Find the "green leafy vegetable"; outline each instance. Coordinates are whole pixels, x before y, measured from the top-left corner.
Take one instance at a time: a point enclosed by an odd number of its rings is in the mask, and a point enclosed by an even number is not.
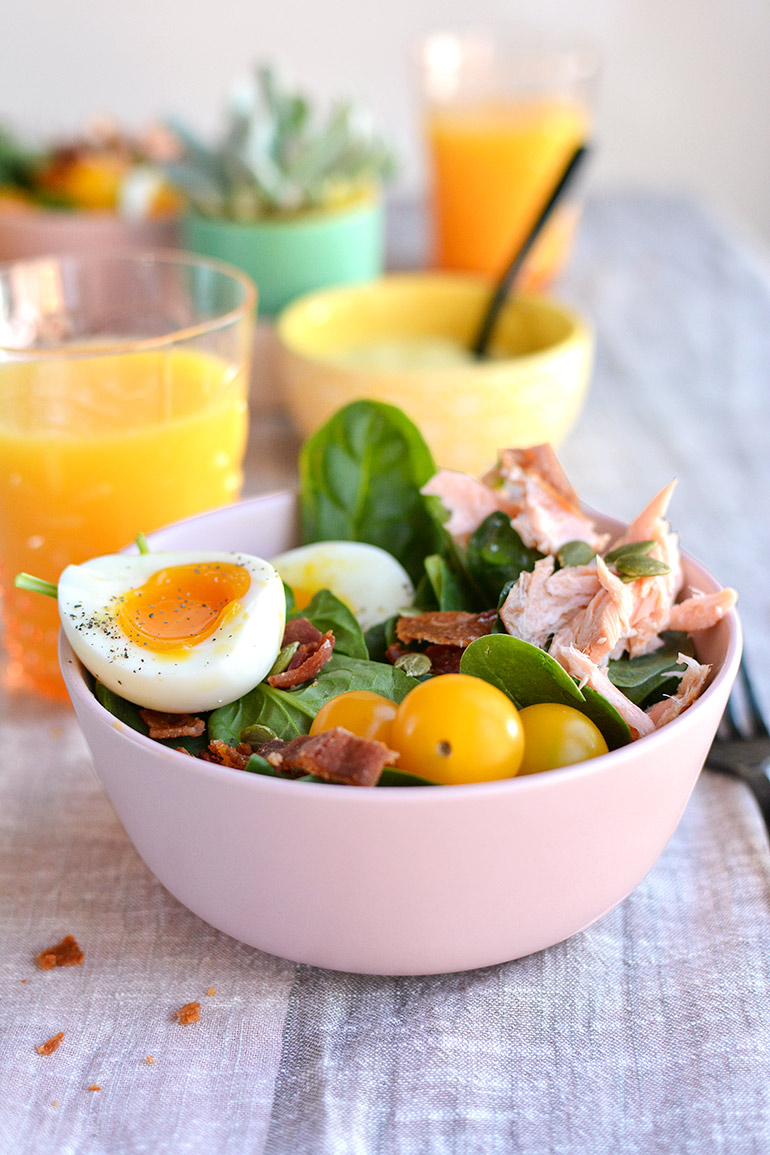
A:
[[[686,666],[678,661],[679,653],[694,657],[694,647],[691,639],[687,634],[671,631],[662,635],[665,644],[652,653],[632,658],[625,657],[609,661],[608,674],[611,681],[627,698],[644,710],[667,695],[675,693],[681,677],[686,672]]]
[[[474,640],[464,651],[460,663],[460,672],[476,676],[498,687],[520,708],[543,702],[560,703],[580,708],[585,699],[575,682],[556,660],[539,648],[507,634],[491,634]]]
[[[433,786],[437,784],[425,778],[403,771],[393,768],[386,767],[383,771],[381,776],[377,784],[380,787],[400,787]]]
[[[249,759],[245,767],[245,771],[265,776],[270,776],[279,778],[283,777],[264,757],[254,752]]]
[[[437,554],[426,557],[424,562],[426,573],[432,589],[438,609],[442,611],[465,610],[468,605],[468,592],[465,584],[444,556]]]
[[[355,617],[345,604],[328,590],[322,589],[316,593],[306,607],[301,610],[294,609],[290,616],[295,617],[300,616],[308,618],[322,633],[333,631],[335,638],[335,653],[366,660],[369,656],[364,634]]]
[[[610,750],[629,744],[631,740],[631,734],[628,725],[612,704],[600,694],[586,685],[582,690],[584,701],[579,708],[600,730]]]
[[[502,588],[509,582],[516,580],[522,571],[532,571],[536,562],[544,556],[536,550],[526,547],[511,524],[510,517],[502,511],[495,511],[486,517],[469,539],[466,554],[466,565],[475,582],[485,596],[487,607],[496,605]]]
[[[366,689],[398,702],[418,683],[394,666],[349,657],[335,653],[311,683],[293,690],[280,690],[261,683],[238,700],[213,711],[209,720],[209,735],[211,739],[219,739],[237,745],[245,728],[257,725],[269,727],[278,737],[287,740],[308,732],[313,718],[324,703],[335,696],[353,689]]]
[[[581,692],[577,684],[555,659],[537,647],[506,634],[491,634],[472,642],[463,653],[459,671],[482,678],[500,688],[520,709],[538,703],[558,703],[571,706],[590,717],[601,731],[611,750],[630,741],[630,731],[616,710],[600,695],[588,690]]]
[[[363,637],[371,660],[377,662],[387,662],[387,649],[396,641],[395,628],[398,618],[394,616],[376,624],[368,629]]]
[[[301,525],[303,541],[348,540],[367,542],[387,550],[398,559],[416,583],[422,577],[424,556],[437,552],[439,543],[435,524],[427,510],[419,488],[437,471],[432,456],[416,426],[397,407],[363,399],[342,408],[304,443],[299,460]]]

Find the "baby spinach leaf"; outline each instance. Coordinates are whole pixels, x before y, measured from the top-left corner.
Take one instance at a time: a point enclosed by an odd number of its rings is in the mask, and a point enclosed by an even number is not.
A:
[[[394,615],[384,621],[376,624],[366,631],[364,637],[365,643],[371,660],[377,662],[387,662],[386,652],[396,639],[395,628],[398,618]]]
[[[425,570],[432,589],[439,611],[462,611],[467,609],[469,599],[467,589],[462,580],[444,557],[439,554],[435,554],[425,558]]]
[[[652,653],[632,658],[625,657],[609,661],[608,674],[612,683],[637,705],[645,709],[668,694],[675,693],[681,677],[687,668],[677,660],[680,652],[692,657],[694,650],[692,640],[685,634],[672,632],[665,635],[665,644]]]
[[[495,511],[486,517],[469,539],[466,552],[466,565],[472,577],[485,596],[488,606],[496,606],[501,589],[509,582],[517,579],[522,571],[531,571],[537,561],[543,556],[539,551],[526,547],[511,523],[509,516],[502,511]]]
[[[472,642],[464,652],[460,665],[460,672],[480,677],[501,689],[519,709],[538,703],[558,703],[573,707],[591,719],[601,731],[611,750],[630,741],[630,732],[627,725],[611,704],[599,694],[587,687],[582,692],[575,681],[555,659],[537,647],[506,634],[492,634]]]
[[[426,495],[424,499],[426,509],[433,523],[438,547],[438,554],[442,560],[447,573],[451,575],[451,581],[456,602],[454,606],[439,606],[427,574],[418,586],[414,603],[417,608],[424,610],[453,608],[472,612],[491,608],[488,595],[472,574],[467,563],[466,551],[457,543],[447,531],[445,525],[449,515],[438,495]]]
[[[519,708],[542,702],[555,702],[581,708],[585,698],[574,681],[555,659],[537,647],[507,634],[491,634],[474,640],[464,651],[460,663],[460,672],[477,676],[501,689]]]
[[[274,767],[261,755],[254,753],[249,759],[244,769],[248,772],[265,776],[282,777]]]
[[[377,784],[378,787],[395,787],[434,786],[438,784],[424,778],[395,768],[386,767],[382,772],[381,776]]]
[[[286,617],[294,616],[296,612],[295,598],[291,587],[284,582],[284,593],[286,605]]]
[[[418,683],[393,666],[345,656],[336,652],[311,683],[293,690],[280,690],[261,683],[238,700],[215,710],[209,718],[209,738],[221,739],[231,744],[237,744],[244,728],[255,725],[267,726],[279,737],[286,740],[308,732],[312,721],[321,706],[331,698],[353,689],[367,689],[398,702]]]
[[[292,612],[291,617],[301,616],[308,618],[323,634],[332,629],[335,637],[335,652],[356,658],[367,659],[369,655],[363,632],[355,617],[345,604],[328,590],[324,589],[318,591],[303,610],[296,609]]]
[[[585,701],[576,707],[592,721],[601,732],[610,750],[618,748],[627,744],[631,741],[631,733],[627,724],[612,704],[600,694],[588,686],[584,686],[582,691]]]
[[[436,471],[434,460],[417,427],[395,406],[363,399],[341,408],[304,443],[299,459],[300,506],[303,541],[339,539],[367,542],[386,549],[399,560],[415,582],[421,577],[424,556],[437,551],[436,527],[426,508],[420,488]]]

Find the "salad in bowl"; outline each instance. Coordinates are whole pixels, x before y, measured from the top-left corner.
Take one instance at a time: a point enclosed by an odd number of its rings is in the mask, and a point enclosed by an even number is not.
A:
[[[247,943],[297,961],[365,973],[400,974],[459,970],[519,957],[573,935],[619,903],[649,871],[676,828],[716,730],[741,656],[735,596],[683,552],[667,520],[668,486],[627,527],[584,510],[547,446],[506,452],[482,479],[437,469],[418,431],[398,409],[362,400],[344,408],[306,442],[301,453],[299,490],[255,498],[167,527],[119,556],[69,568],[48,592],[60,597],[62,672],[102,783],[135,846],[159,880],[197,915]]]
[[[140,554],[99,558],[64,570],[56,589],[65,637],[95,680],[94,693],[105,708],[159,741],[193,740],[177,748],[230,768],[282,778],[355,785],[459,785],[545,771],[592,758],[644,737],[677,717],[702,693],[711,669],[696,658],[691,635],[718,623],[736,602],[735,590],[722,589],[710,594],[685,588],[677,536],[665,518],[675,485],[667,485],[620,534],[605,531],[584,509],[549,446],[502,450],[495,466],[480,479],[434,466],[419,432],[399,410],[364,400],[344,408],[306,443],[302,453],[300,499],[304,544],[265,561],[243,553],[150,551],[142,540]],[[363,458],[350,485],[351,449],[357,437],[365,449],[367,485],[361,486]],[[388,460],[388,468],[377,469],[378,453]]]

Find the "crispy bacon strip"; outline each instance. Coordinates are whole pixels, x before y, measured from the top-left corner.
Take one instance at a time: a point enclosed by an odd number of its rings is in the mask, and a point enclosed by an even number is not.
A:
[[[460,669],[460,662],[464,648],[453,645],[432,644],[428,646],[424,652],[431,662],[430,674],[434,676],[451,673],[458,673]]]
[[[406,644],[413,641],[425,641],[439,645],[455,646],[465,648],[473,641],[492,632],[497,615],[497,610],[487,610],[477,614],[461,611],[430,611],[415,616],[399,618],[396,627],[396,633],[400,641]]]
[[[318,641],[322,636],[321,631],[308,619],[304,617],[295,617],[286,622],[282,645],[287,646],[296,641],[301,645],[307,645]]]
[[[200,718],[187,714],[177,714],[158,711],[143,707],[139,712],[142,719],[149,728],[149,737],[157,740],[199,736],[205,731],[205,722]]]
[[[335,637],[331,630],[323,634],[306,618],[289,619],[286,627],[283,640],[283,646],[298,642],[298,647],[285,671],[267,677],[268,684],[274,688],[289,689],[305,683],[315,677],[331,657],[335,643]]]
[[[358,737],[340,726],[312,736],[305,735],[286,741],[275,739],[263,745],[258,751],[280,774],[311,774],[330,782],[356,786],[375,787],[385,766],[395,764],[400,756],[381,742]]]
[[[220,739],[212,739],[207,750],[201,752],[200,759],[235,769],[244,770],[253,752],[252,747],[246,743],[240,743],[234,747]]]

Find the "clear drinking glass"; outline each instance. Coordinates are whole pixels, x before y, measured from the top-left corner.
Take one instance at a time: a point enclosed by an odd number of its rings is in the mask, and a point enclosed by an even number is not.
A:
[[[575,149],[589,139],[598,60],[594,51],[578,47],[555,47],[507,32],[445,33],[430,35],[418,49],[425,133],[430,170],[433,261],[439,268],[500,276],[522,243]],[[521,286],[535,291],[547,288],[561,271],[569,252],[578,217],[577,201],[571,197],[552,217],[532,251],[522,275]]]
[[[65,696],[57,661],[58,609],[53,599],[13,588],[14,576],[21,570],[55,583],[66,565],[121,549],[136,537],[177,519],[238,499],[248,430],[248,391],[256,290],[249,278],[227,265],[179,253],[124,256],[43,258],[0,266],[0,605],[4,637],[3,682],[7,687],[28,689],[56,697]]]

